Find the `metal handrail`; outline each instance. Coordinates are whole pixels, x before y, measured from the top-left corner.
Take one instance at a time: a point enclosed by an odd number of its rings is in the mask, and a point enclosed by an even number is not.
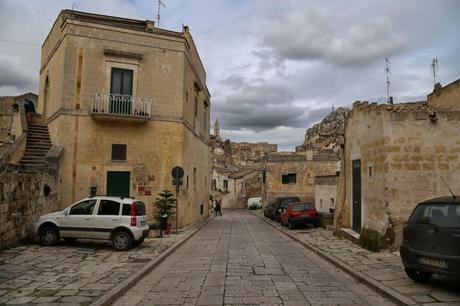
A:
[[[150,97],[142,97],[127,95],[114,94],[100,93],[96,93],[93,97],[91,112],[93,114],[105,114],[117,116],[135,117],[144,118],[151,118],[151,107],[152,101]]]

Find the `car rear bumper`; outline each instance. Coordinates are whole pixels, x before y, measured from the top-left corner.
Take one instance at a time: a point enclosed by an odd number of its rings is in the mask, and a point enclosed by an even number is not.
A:
[[[318,217],[302,217],[292,218],[291,216],[291,222],[297,225],[298,224],[317,224],[319,221]]]
[[[145,227],[135,228],[131,228],[134,238],[134,240],[138,240],[144,238],[146,238],[149,234],[149,227],[147,226]]]
[[[441,274],[450,275],[456,277],[460,277],[460,256],[446,255],[442,254],[416,250],[410,247],[407,243],[403,242],[400,247],[400,254],[404,267],[436,274]],[[425,264],[420,263],[420,257],[426,258],[445,261],[447,268],[436,267]]]

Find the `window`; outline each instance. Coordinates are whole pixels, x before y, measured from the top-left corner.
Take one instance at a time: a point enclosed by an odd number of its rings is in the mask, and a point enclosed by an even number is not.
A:
[[[228,190],[228,180],[223,180],[223,186],[224,190]]]
[[[129,204],[123,204],[122,215],[125,216],[130,216],[131,214],[131,205]]]
[[[127,145],[123,144],[112,144],[112,160],[115,161],[126,161],[127,151]]]
[[[196,190],[196,169],[194,166],[193,171],[193,190]]]
[[[79,203],[71,207],[69,215],[92,215],[96,201],[97,200],[88,200]]]
[[[371,165],[368,169],[369,177],[372,177],[373,173],[373,168]]]
[[[195,110],[194,115],[195,113],[195,118],[198,117],[198,98],[199,97],[195,96],[195,105],[194,103]]]
[[[185,98],[186,98],[186,102],[188,102],[188,91],[186,91]]]
[[[452,204],[440,204],[436,203],[431,205],[427,204],[417,206],[417,207],[410,221],[411,224],[425,224],[429,225],[433,224],[440,227],[451,227],[460,228],[460,205]]]
[[[212,190],[215,191],[217,190],[217,183],[216,179],[213,179],[212,184]]]
[[[296,173],[290,173],[282,175],[282,184],[296,184]]]
[[[131,96],[132,94],[133,74],[133,70],[117,68],[112,68],[111,73],[111,82],[110,93],[117,95],[127,95]]]
[[[189,189],[189,175],[187,175],[186,178],[186,188]]]
[[[295,211],[312,210],[314,210],[315,209],[313,204],[307,203],[301,203],[293,205],[292,210]]]
[[[120,203],[115,201],[107,200],[101,200],[99,206],[98,215],[119,215],[120,207]]]

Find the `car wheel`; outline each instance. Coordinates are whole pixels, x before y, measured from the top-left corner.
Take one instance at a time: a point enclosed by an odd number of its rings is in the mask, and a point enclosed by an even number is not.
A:
[[[57,244],[59,240],[59,233],[56,227],[49,226],[40,231],[40,241],[42,245],[47,246],[52,246]]]
[[[143,243],[144,239],[145,238],[141,238],[138,240],[133,242],[133,245],[136,246],[137,246]]]
[[[319,228],[319,221],[315,221],[313,224],[313,227],[317,228],[318,226]]]
[[[75,243],[77,240],[77,238],[64,238],[64,240],[68,243]]]
[[[289,229],[294,229],[294,225],[292,221],[290,220],[288,220],[288,225]]]
[[[426,282],[431,278],[432,274],[432,273],[421,271],[409,268],[405,268],[406,273],[410,278],[416,282]]]
[[[130,235],[130,234],[125,231],[118,231],[113,234],[112,241],[112,245],[116,251],[124,251],[130,249],[133,243],[133,241]]]

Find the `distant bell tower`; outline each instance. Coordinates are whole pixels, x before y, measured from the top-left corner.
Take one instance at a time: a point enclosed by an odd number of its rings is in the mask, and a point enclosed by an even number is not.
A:
[[[220,127],[217,117],[214,124],[214,136],[217,138],[215,139],[220,139]]]

